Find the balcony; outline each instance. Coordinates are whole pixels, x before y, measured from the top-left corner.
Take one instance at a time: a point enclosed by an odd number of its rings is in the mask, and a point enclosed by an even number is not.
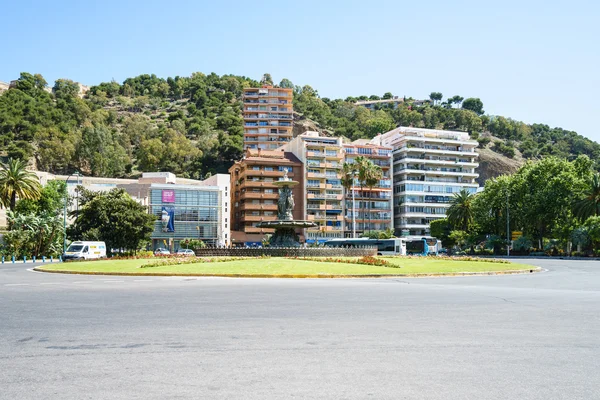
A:
[[[262,210],[273,211],[277,211],[278,207],[277,204],[259,204],[245,203],[240,205],[240,210]]]
[[[308,178],[324,178],[327,176],[323,173],[320,173],[308,172],[307,175]]]
[[[241,229],[246,233],[273,233],[274,231],[274,229],[269,229],[261,228],[250,226],[245,226]]]
[[[259,216],[249,215],[245,215],[240,217],[240,221],[256,222],[277,220],[276,219],[278,218],[275,216]]]
[[[309,204],[306,206],[307,210],[325,210],[325,205],[319,205]]]
[[[279,195],[276,193],[260,193],[250,192],[246,191],[246,192],[240,194],[240,200],[247,199],[271,199],[275,200],[279,198]]]

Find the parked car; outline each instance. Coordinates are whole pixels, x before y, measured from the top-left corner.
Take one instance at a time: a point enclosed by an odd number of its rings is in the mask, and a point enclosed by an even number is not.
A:
[[[156,256],[163,255],[170,255],[170,251],[168,249],[162,248],[158,248],[154,251],[154,255]]]
[[[180,249],[177,251],[177,255],[190,256],[195,256],[195,252],[193,250],[189,249]]]

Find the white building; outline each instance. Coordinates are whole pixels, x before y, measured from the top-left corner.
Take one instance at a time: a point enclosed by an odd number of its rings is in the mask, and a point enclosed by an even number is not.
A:
[[[372,139],[375,144],[391,146],[393,150],[394,218],[394,226],[396,234],[409,235],[422,235],[429,234],[429,223],[434,220],[444,218],[453,195],[464,189],[474,193],[478,190],[476,167],[478,167],[476,148],[479,142],[470,139],[468,133],[460,132],[400,127]]]

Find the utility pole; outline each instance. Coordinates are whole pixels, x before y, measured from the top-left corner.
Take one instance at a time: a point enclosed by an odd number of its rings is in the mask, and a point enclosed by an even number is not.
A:
[[[509,205],[509,192],[507,189],[507,256],[510,256],[510,245],[511,241],[510,228],[510,224]]]

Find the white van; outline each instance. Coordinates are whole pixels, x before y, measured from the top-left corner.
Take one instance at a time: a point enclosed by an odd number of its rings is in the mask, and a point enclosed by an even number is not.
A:
[[[76,241],[71,243],[67,249],[65,254],[63,254],[63,261],[69,260],[94,259],[102,258],[106,257],[106,247],[105,242],[83,241]]]

